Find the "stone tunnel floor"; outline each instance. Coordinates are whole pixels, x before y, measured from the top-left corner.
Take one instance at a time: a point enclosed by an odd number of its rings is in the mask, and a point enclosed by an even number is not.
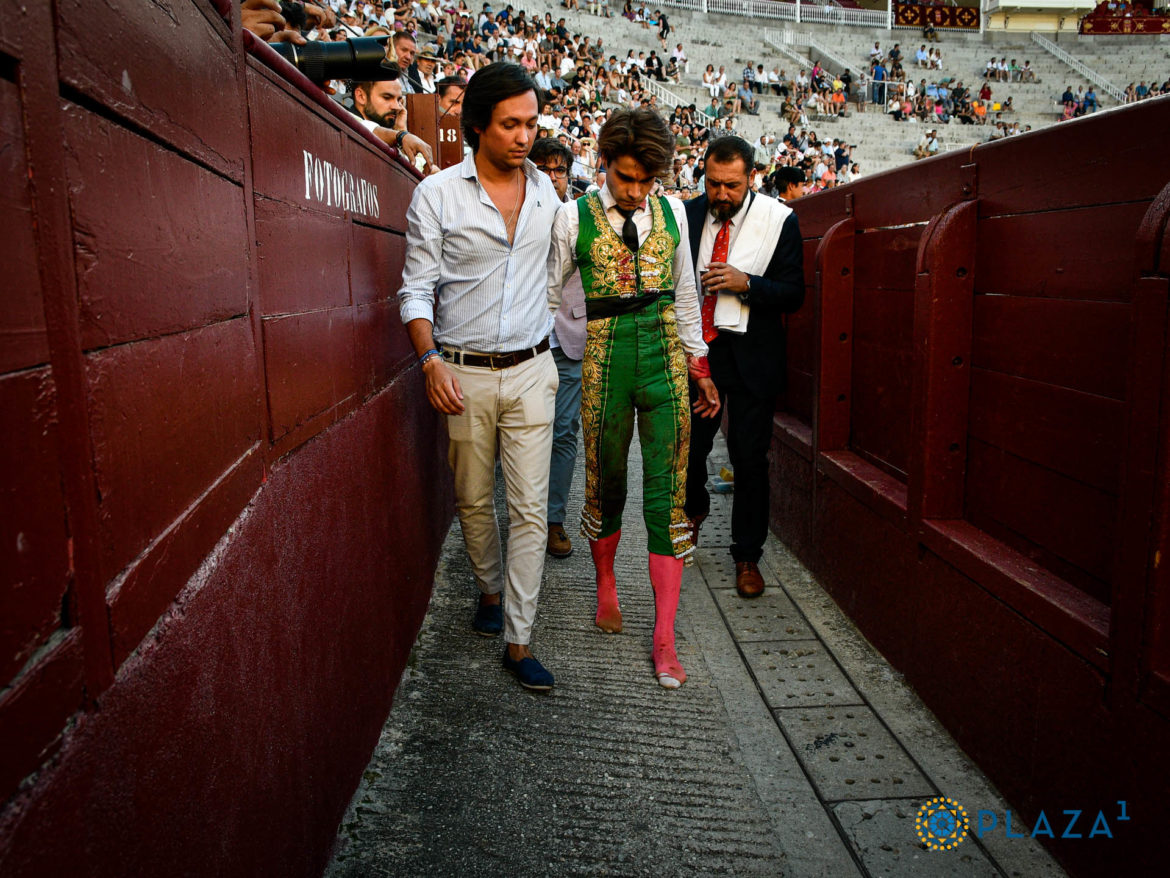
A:
[[[525,691],[501,667],[502,640],[477,637],[469,626],[476,594],[457,521],[444,544],[428,613],[375,751],[340,828],[328,876],[637,876],[731,875],[804,876],[1059,876],[1065,874],[1036,842],[1003,834],[1006,803],[895,671],[878,654],[785,546],[770,536],[760,566],[768,589],[750,602],[737,597],[729,552],[731,495],[715,495],[693,567],[686,568],[676,629],[679,657],[689,676],[681,690],[659,688],[650,659],[653,613],[640,504],[640,462],[634,442],[629,478],[630,493],[616,566],[625,631],[609,636],[595,627],[593,569],[586,541],[575,533],[584,481],[579,467],[566,525],[575,546],[569,559],[547,558],[533,643],[534,652],[556,677],[556,688],[546,695]],[[915,819],[924,803],[940,795],[965,806],[972,832],[952,850],[932,851],[919,841]],[[997,831],[974,835],[980,809],[998,814]],[[708,464],[713,474],[728,463],[721,436]],[[497,506],[506,535],[501,485],[497,484]]]

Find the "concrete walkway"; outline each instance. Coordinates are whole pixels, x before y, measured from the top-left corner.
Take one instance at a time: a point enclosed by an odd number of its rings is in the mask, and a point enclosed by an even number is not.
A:
[[[1059,876],[1064,874],[1037,844],[999,834],[968,838],[952,851],[929,851],[916,839],[915,818],[925,800],[941,794],[965,804],[974,827],[976,811],[1009,808],[889,665],[885,663],[782,544],[770,537],[761,568],[769,587],[763,597],[747,602],[736,596],[729,546],[731,496],[716,496],[694,567],[686,569],[677,628],[678,653],[690,679],[673,693],[657,686],[650,657],[653,614],[639,497],[631,495],[617,565],[625,631],[609,636],[594,628],[593,570],[586,543],[573,532],[574,555],[547,561],[533,649],[558,682],[550,695],[528,693],[500,668],[502,642],[478,637],[469,630],[475,591],[457,522],[444,547],[430,609],[385,729],[341,828],[329,876],[765,875],[770,876]],[[714,473],[727,461],[719,443],[708,465]],[[633,460],[629,484],[641,486],[637,460]]]

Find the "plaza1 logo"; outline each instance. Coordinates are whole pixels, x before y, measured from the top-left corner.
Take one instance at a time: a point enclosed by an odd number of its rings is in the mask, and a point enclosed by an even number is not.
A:
[[[1013,832],[1013,812],[1006,809],[1001,818],[997,811],[981,809],[977,812],[973,835],[980,839],[1002,827],[1006,838],[1093,839],[1115,837],[1109,819],[1103,810],[1098,810],[1091,822],[1086,812],[1079,809],[1061,809],[1059,818],[1050,819],[1045,810],[1041,810],[1031,828],[1016,818],[1016,830]],[[920,843],[929,850],[936,851],[952,850],[960,845],[973,830],[967,810],[958,801],[948,797],[938,796],[925,802],[918,810],[915,821],[915,832]],[[1126,800],[1118,800],[1119,812],[1112,818],[1114,823],[1130,821]]]
[[[951,798],[939,796],[929,800],[920,807],[915,820],[915,828],[918,840],[930,850],[950,850],[956,847],[966,839],[969,831],[969,819],[966,811],[960,803]]]

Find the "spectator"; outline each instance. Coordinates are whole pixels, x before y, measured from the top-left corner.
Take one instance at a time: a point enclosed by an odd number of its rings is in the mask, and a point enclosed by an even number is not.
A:
[[[442,115],[450,114],[457,117],[462,115],[462,102],[467,83],[466,79],[456,76],[442,78],[436,85],[436,91],[439,96],[439,105]]]
[[[929,68],[930,60],[930,56],[924,43],[922,44],[916,54],[916,61],[918,66],[922,68]]]
[[[939,144],[936,130],[931,130],[924,133],[913,153],[915,159],[920,159],[936,155],[939,149]]]

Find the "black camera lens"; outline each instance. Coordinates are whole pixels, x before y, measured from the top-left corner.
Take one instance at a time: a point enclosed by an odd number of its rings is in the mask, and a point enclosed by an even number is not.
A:
[[[314,83],[322,83],[329,80],[376,81],[393,81],[400,77],[400,69],[397,63],[386,60],[385,47],[388,37],[359,37],[340,42],[309,42],[301,46],[286,42],[268,44]]]

